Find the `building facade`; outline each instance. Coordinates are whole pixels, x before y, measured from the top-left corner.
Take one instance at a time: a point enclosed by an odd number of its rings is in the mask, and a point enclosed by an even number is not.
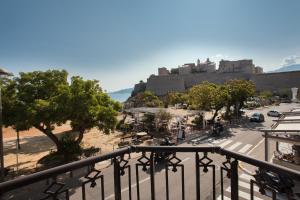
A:
[[[254,65],[252,60],[248,59],[250,60],[241,60],[235,61],[221,60],[219,66],[218,72],[223,73],[248,73],[252,74],[255,73],[255,65]]]
[[[300,87],[300,71],[273,73],[264,73],[262,68],[254,65],[252,59],[244,60],[232,61],[220,60],[219,70],[216,70],[215,63],[211,62],[207,58],[206,62],[201,63],[199,58],[196,63],[188,63],[173,69],[170,71],[166,68],[159,68],[158,75],[151,75],[145,83],[136,84],[136,88],[139,92],[142,89],[148,90],[154,92],[157,96],[162,96],[174,91],[179,92],[183,92],[197,84],[207,81],[214,83],[222,84],[229,80],[236,79],[241,79],[253,81],[258,91],[268,90],[274,92],[283,89],[289,89],[293,87]]]

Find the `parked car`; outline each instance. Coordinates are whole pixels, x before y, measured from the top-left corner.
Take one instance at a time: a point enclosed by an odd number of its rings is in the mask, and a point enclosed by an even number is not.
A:
[[[261,113],[254,113],[250,118],[250,122],[264,122],[264,115]]]
[[[282,98],[280,99],[281,103],[292,103],[291,99],[286,98]]]
[[[273,117],[280,117],[282,114],[280,112],[273,110],[272,110],[268,112],[267,115]]]

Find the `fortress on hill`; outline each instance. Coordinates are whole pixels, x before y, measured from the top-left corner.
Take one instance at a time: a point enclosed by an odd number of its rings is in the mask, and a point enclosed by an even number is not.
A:
[[[151,91],[160,97],[170,92],[183,92],[195,85],[205,81],[221,84],[232,79],[244,79],[253,81],[256,87],[257,91],[270,90],[268,91],[275,92],[284,89],[289,89],[293,87],[300,87],[300,71],[273,73],[264,73],[263,68],[254,65],[252,59],[247,59],[234,61],[222,60],[218,63],[220,68],[216,69],[216,64],[207,58],[205,62],[202,62],[198,59],[196,63],[188,63],[169,70],[164,67],[158,68],[158,75],[151,74],[147,81],[147,82],[140,81],[140,83],[136,84],[132,94],[133,96],[139,92],[147,90]]]

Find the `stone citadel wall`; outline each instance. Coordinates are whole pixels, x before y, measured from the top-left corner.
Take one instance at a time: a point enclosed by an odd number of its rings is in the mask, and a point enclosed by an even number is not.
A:
[[[252,75],[251,79],[255,84],[258,91],[266,90],[273,91],[277,91],[280,89],[291,89],[289,88],[295,87],[300,88],[300,71],[293,71],[291,72],[269,73],[258,74]]]
[[[295,71],[291,72],[269,73],[257,74],[235,73],[203,73],[180,75],[156,76],[153,75],[148,78],[146,85],[146,90],[149,90],[160,96],[165,95],[169,92],[175,91],[182,92],[191,87],[204,81],[222,84],[228,80],[235,79],[239,79],[252,80],[254,83],[258,91],[266,90],[273,91],[277,91],[281,89],[285,89],[295,87],[300,87],[300,71]]]
[[[228,80],[235,79],[244,79],[249,80],[249,74],[235,73],[200,73],[198,74],[191,74],[184,76],[185,88],[189,88],[204,81],[206,81],[214,83],[222,84]]]
[[[180,75],[172,76],[174,75],[171,75],[167,76],[150,76],[147,81],[146,87],[146,91],[147,90],[154,92],[155,94],[160,96],[163,95],[167,94],[169,92],[175,92],[173,91],[179,92],[183,92],[186,90],[185,83],[185,79]]]

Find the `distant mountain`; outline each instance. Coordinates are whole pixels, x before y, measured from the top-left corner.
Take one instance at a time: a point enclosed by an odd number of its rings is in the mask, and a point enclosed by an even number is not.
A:
[[[300,71],[300,64],[292,64],[294,65],[284,66],[272,71],[269,71],[269,73],[279,72],[283,72],[296,71]]]
[[[126,101],[131,95],[131,93],[133,90],[133,88],[125,88],[127,89],[122,89],[117,91],[111,92],[108,93],[109,96],[113,99],[117,101],[122,102]]]

